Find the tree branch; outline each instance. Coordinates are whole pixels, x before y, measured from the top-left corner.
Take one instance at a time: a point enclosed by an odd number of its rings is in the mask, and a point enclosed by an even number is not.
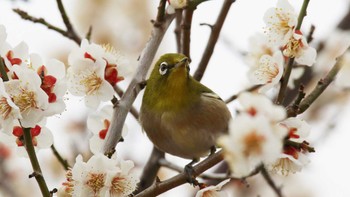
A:
[[[179,54],[181,51],[181,47],[182,49],[181,42],[181,25],[183,9],[177,9],[175,10],[176,18],[176,23],[174,31],[176,41],[177,51]]]
[[[173,19],[174,19],[175,15],[165,15],[164,22],[162,22],[158,25],[154,25],[154,28],[152,32],[152,36],[142,52],[139,62],[138,68],[136,74],[114,110],[113,116],[111,124],[107,133],[107,137],[105,141],[104,150],[105,154],[110,154],[115,151],[115,147],[121,138],[121,133],[125,120],[127,114],[141,89],[141,83],[145,81],[146,75],[151,65],[152,61],[166,31]]]
[[[212,27],[211,35],[210,36],[207,45],[203,54],[200,62],[197,69],[194,74],[194,78],[198,81],[200,81],[201,80],[203,76],[210,59],[214,51],[215,46],[216,44],[221,30],[230,8],[233,2],[234,4],[235,0],[225,0],[222,7],[218,17],[215,23]]]
[[[156,196],[169,190],[183,184],[187,182],[187,178],[186,174],[183,172],[167,180],[160,182],[156,182],[151,186],[142,192],[135,196],[137,197],[141,197]],[[194,171],[194,175],[197,176],[205,171],[210,168],[217,164],[223,160],[223,153],[224,152],[220,151],[204,159],[204,160],[193,167]]]
[[[278,197],[282,197],[283,196],[282,193],[281,188],[277,186],[273,180],[270,176],[268,172],[266,171],[265,167],[262,167],[261,169],[261,173],[264,178],[270,187],[271,187]]]
[[[300,103],[300,107],[298,111],[298,114],[300,114],[307,110],[311,105],[323,92],[334,79],[338,73],[341,68],[342,61],[342,57],[339,57],[337,62],[327,74],[324,79],[321,79],[316,86],[312,92]]]
[[[135,195],[143,191],[150,186],[151,186],[154,181],[161,166],[159,162],[159,161],[165,157],[165,153],[161,151],[154,147],[153,148],[153,149],[149,159],[144,168],[142,174],[140,178],[140,181],[137,188],[133,193]]]
[[[63,158],[56,149],[54,145],[52,143],[51,148],[51,149],[56,158],[57,158],[59,162],[63,167],[66,171],[69,170],[70,167],[66,159],[63,159]]]
[[[9,80],[6,70],[6,66],[3,58],[0,56],[0,70],[1,78],[2,78],[4,82]]]
[[[226,173],[204,173],[197,176],[203,179],[216,180],[217,180],[221,181],[227,179],[237,179],[235,178],[230,176]],[[182,173],[184,170],[184,168],[181,168],[181,167],[174,164],[165,159],[161,159],[160,158],[159,163],[162,167],[165,167],[173,170],[177,172]]]
[[[72,40],[78,44],[79,44],[79,46],[81,41],[76,39],[77,38],[72,37],[72,35],[67,31],[53,25],[49,23],[44,19],[42,18],[38,18],[31,16],[26,12],[20,9],[13,9],[13,11],[19,15],[22,19],[30,21],[34,23],[38,23],[43,25],[47,27],[47,28],[55,31],[59,33],[65,37],[66,37]]]
[[[139,112],[137,110],[134,106],[131,106],[130,111],[130,112],[134,117],[136,120],[139,120]],[[124,92],[120,87],[116,85],[114,88],[116,92],[120,98],[123,96]]]
[[[30,178],[34,176],[40,188],[43,197],[48,197],[50,196],[50,192],[45,181],[44,177],[43,177],[39,162],[38,161],[33,144],[32,139],[31,132],[31,128],[22,128],[23,130],[24,144],[29,157],[30,161],[32,165],[33,171],[34,171],[32,175],[29,176]]]
[[[67,29],[66,31],[69,38],[73,40],[77,43],[79,44],[81,43],[81,39],[77,34],[72,25],[67,15],[64,7],[62,3],[62,0],[56,0],[57,4],[59,10],[63,21]]]
[[[190,43],[191,31],[192,21],[194,10],[193,8],[187,7],[184,11],[184,16],[182,26],[181,24],[182,30],[182,40],[181,47],[182,45],[181,51],[184,55],[191,59],[190,54]]]

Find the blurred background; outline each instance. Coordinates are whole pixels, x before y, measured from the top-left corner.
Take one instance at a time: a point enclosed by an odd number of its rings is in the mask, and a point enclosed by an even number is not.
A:
[[[349,182],[350,174],[348,169],[350,162],[348,151],[350,107],[349,102],[349,91],[331,85],[312,108],[303,116],[313,127],[308,141],[316,148],[316,153],[309,155],[311,162],[301,173],[293,174],[287,177],[273,176],[278,185],[282,185],[285,197],[343,197],[350,196]],[[89,27],[93,27],[91,40],[96,43],[110,43],[128,58],[133,69],[137,64],[137,60],[150,35],[152,27],[151,20],[155,19],[158,0],[63,0],[67,13],[80,36],[84,37],[88,31]],[[232,6],[202,82],[225,99],[250,86],[246,74],[249,68],[244,60],[244,55],[249,49],[249,37],[258,32],[262,33],[264,28],[263,15],[267,9],[276,5],[277,0],[238,0]],[[11,0],[0,0],[0,23],[6,27],[8,42],[13,46],[23,41],[28,44],[30,53],[37,53],[46,59],[55,58],[67,64],[67,57],[71,50],[77,47],[76,43],[41,25],[23,20],[11,10],[17,7],[36,17],[42,17],[49,22],[65,29],[55,0]],[[63,113],[48,119],[48,126],[54,134],[54,143],[58,151],[73,165],[77,154],[82,154],[86,161],[91,155],[87,144],[92,134],[86,129],[86,118],[91,111],[85,107],[83,99],[67,94],[65,99],[67,107]],[[6,188],[10,187],[18,192],[18,196],[41,196],[35,180],[26,178],[32,172],[29,159],[19,158],[0,144],[0,178],[0,196],[6,196]],[[308,32],[311,25],[315,25],[314,40],[311,44],[315,47],[328,38],[349,10],[349,0],[328,1],[324,0],[311,0],[308,8],[308,12],[303,24],[303,31]],[[191,50],[191,72],[195,70],[204,50],[210,31],[209,27],[198,25],[202,23],[213,24],[224,0],[215,0],[201,4],[195,12],[192,25]],[[117,147],[118,157],[133,160],[137,166],[135,170],[141,173],[144,165],[152,149],[152,145],[133,116],[128,115],[126,122],[128,133],[124,143],[119,143]],[[225,189],[230,196],[272,196],[276,195],[258,174],[247,180],[249,187],[239,182],[230,183]],[[65,180],[64,171],[49,149],[38,152],[44,175],[50,188],[59,188],[61,183]],[[176,52],[175,38],[172,25],[165,36],[162,44],[156,55],[156,59],[162,54],[168,52]],[[165,197],[178,196],[193,196],[196,189],[187,184],[160,195]],[[176,174],[170,170],[162,168],[159,174],[161,181]],[[167,159],[182,166],[190,161],[167,155]],[[298,12],[302,4],[302,0],[289,0]],[[130,81],[130,77],[118,84],[125,89]],[[133,105],[139,109],[143,91]],[[228,106],[234,114],[237,102],[233,102]]]

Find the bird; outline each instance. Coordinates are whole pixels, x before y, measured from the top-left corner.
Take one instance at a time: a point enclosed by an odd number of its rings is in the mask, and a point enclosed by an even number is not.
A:
[[[196,80],[190,75],[189,58],[182,54],[176,53],[168,53],[161,56],[156,62],[148,80],[147,80],[140,111],[140,122],[143,129],[156,148],[164,152],[183,158],[193,160],[189,164],[185,166],[185,171],[191,171],[191,167],[195,163],[202,157],[207,156],[215,151],[216,138],[228,132],[228,125],[231,118],[231,114],[224,101],[215,93],[210,89]]]

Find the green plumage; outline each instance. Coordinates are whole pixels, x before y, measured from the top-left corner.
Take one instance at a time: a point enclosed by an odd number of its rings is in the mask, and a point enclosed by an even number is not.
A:
[[[177,156],[192,159],[204,156],[208,153],[211,147],[215,145],[216,138],[221,134],[227,131],[228,122],[231,116],[224,102],[211,90],[194,79],[189,73],[188,58],[181,54],[165,54],[157,61],[148,81],[141,106],[140,120],[143,127],[148,136],[157,148],[161,150]]]

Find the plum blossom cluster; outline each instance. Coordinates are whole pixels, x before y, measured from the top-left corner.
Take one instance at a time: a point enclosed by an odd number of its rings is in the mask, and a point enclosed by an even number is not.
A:
[[[103,46],[92,43],[90,43],[84,38],[79,49],[73,50],[70,54],[68,59],[69,67],[67,71],[68,89],[71,94],[77,96],[83,96],[85,101],[85,105],[96,110],[101,102],[111,101],[115,93],[114,88],[116,84],[124,79],[124,77],[128,72],[124,58],[110,45],[105,45]]]
[[[262,164],[267,164],[275,162],[283,150],[283,141],[287,133],[287,129],[278,123],[286,118],[286,113],[283,107],[273,104],[265,95],[245,92],[238,97],[239,102],[242,106],[236,118],[232,119],[229,125],[229,134],[223,136],[218,139],[218,144],[223,147],[225,161],[226,159],[234,176],[243,177],[248,175],[258,166]]]
[[[260,34],[254,35],[251,39],[250,46],[251,50],[248,55],[247,60],[248,63],[251,67],[248,73],[250,81],[254,84],[261,84],[265,86],[261,91],[266,91],[272,88],[278,84],[284,71],[285,60],[292,58],[300,65],[312,66],[315,62],[317,51],[312,47],[309,46],[304,35],[300,30],[296,28],[298,24],[298,16],[293,8],[287,0],[278,0],[276,7],[271,8],[267,10],[264,16],[264,22],[266,23],[265,34]],[[302,75],[303,69],[298,68],[298,71],[291,74],[295,74],[291,80],[298,78]]]
[[[281,122],[280,125],[287,128],[289,134],[285,137],[286,142],[283,148],[283,153],[280,155],[278,160],[269,166],[270,170],[275,173],[284,175],[288,175],[291,173],[295,173],[301,171],[302,168],[310,162],[310,161],[305,154],[311,151],[307,148],[309,148],[309,143],[304,139],[309,135],[311,128],[306,121],[295,117],[291,117]],[[300,147],[293,146],[294,143],[298,143]]]
[[[305,121],[295,117],[286,118],[286,112],[284,107],[273,104],[267,97],[262,94],[244,92],[237,98],[242,106],[238,114],[229,124],[229,134],[223,136],[218,139],[218,144],[223,147],[225,161],[226,159],[234,176],[243,177],[247,176],[261,164],[265,165],[270,171],[277,174],[286,175],[300,171],[305,165],[309,163],[306,153],[314,151],[306,140],[311,128]]]
[[[81,155],[78,156],[75,164],[71,170],[67,171],[66,176],[66,180],[63,185],[59,190],[58,195],[60,197],[74,197],[87,196],[110,197],[128,196],[135,190],[138,180],[133,172],[131,171],[135,164],[130,160],[126,161],[118,161],[115,159],[110,159],[101,154],[94,154],[87,162],[83,162]]]
[[[16,147],[23,151],[24,149],[23,136],[24,128],[29,128],[33,143],[36,148],[46,148],[51,146],[52,142],[52,134],[45,126],[45,118],[60,113],[65,109],[65,105],[63,98],[66,91],[66,85],[64,81],[65,75],[65,67],[63,63],[54,59],[44,62],[38,54],[29,54],[28,46],[23,42],[14,47],[6,42],[7,35],[4,27],[0,24],[0,68],[1,72],[0,85],[0,117],[1,135],[0,140],[12,147]]]

